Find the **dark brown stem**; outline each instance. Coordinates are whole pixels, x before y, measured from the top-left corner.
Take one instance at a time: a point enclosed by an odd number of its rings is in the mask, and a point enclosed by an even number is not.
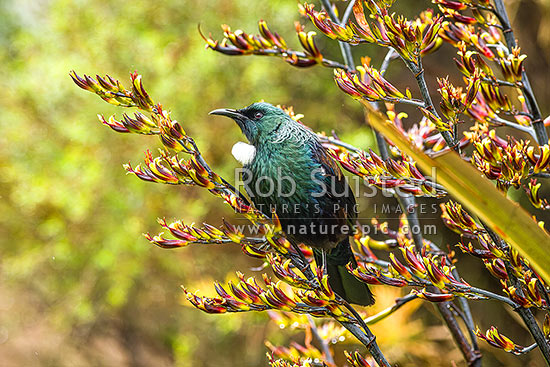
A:
[[[481,366],[481,354],[476,343],[472,340],[472,345],[469,344],[465,335],[459,326],[455,317],[449,309],[450,302],[442,302],[435,304],[439,311],[448,328],[452,335],[455,342],[461,351],[468,365],[477,367]],[[409,226],[417,251],[422,251],[423,245],[423,239],[420,230],[420,225],[416,211],[415,197],[411,196],[398,195],[397,198],[406,215],[409,222]],[[461,303],[464,313],[469,316],[463,319],[470,330],[471,312],[467,302]],[[431,292],[436,293],[440,293],[439,289],[434,286],[426,287]]]
[[[467,341],[465,337],[449,307],[450,302],[444,302],[436,304],[439,311],[451,333],[455,342],[460,348],[469,367],[470,366],[481,366],[481,360],[482,356],[479,351],[472,348]]]
[[[472,341],[472,347],[468,342],[463,332],[460,328],[454,316],[449,310],[449,302],[437,303],[436,306],[440,313],[451,333],[455,342],[461,351],[468,365],[477,367],[481,366],[481,355],[474,337],[472,339],[473,327],[473,323],[470,309],[468,304],[464,298],[461,306],[465,315],[468,315],[464,320],[469,330]],[[414,197],[409,195],[397,195],[397,198],[403,210],[406,214],[417,251],[421,251],[423,246],[423,238],[420,232],[420,225],[417,214],[416,208],[416,202]],[[377,142],[382,142],[384,151],[380,149],[382,159],[388,159],[386,143],[377,131]],[[430,292],[438,293],[440,291],[435,287],[429,287]]]
[[[479,288],[470,286],[455,285],[452,291],[462,293],[468,293],[478,295],[484,297],[483,299],[488,298],[496,300],[507,304],[514,309],[518,308],[520,306],[515,302],[510,299],[510,298],[502,296],[484,289]],[[432,285],[431,281],[414,276],[413,275],[413,279],[407,282],[408,285],[414,287],[428,287]],[[362,257],[361,260],[367,263],[371,263],[386,269],[390,266],[390,263],[387,261],[365,257]],[[432,242],[431,246],[434,247],[435,246]],[[404,267],[408,268],[407,266]]]
[[[282,56],[286,56],[291,55],[295,56],[299,58],[306,58],[311,57],[304,52],[285,49],[261,49],[252,53],[255,55]],[[324,58],[322,59],[322,65],[327,67],[348,70],[347,66],[339,62]]]
[[[471,317],[473,315],[468,315],[461,310],[460,307],[465,308],[462,306],[462,302],[459,308],[452,303],[451,303],[452,311],[456,313],[464,322],[468,328],[468,332],[470,335],[470,341],[475,350],[479,351],[479,346],[477,343],[477,336],[475,332],[475,326],[474,321]],[[457,301],[466,301],[465,297],[459,297]],[[452,276],[455,276],[454,272]]]
[[[532,124],[537,136],[537,142],[541,145],[548,143],[548,135],[542,119],[542,116],[528,77],[524,69],[522,72],[522,89],[523,89],[527,106],[533,118]],[[494,12],[502,25],[504,37],[507,45],[510,51],[517,46],[516,39],[508,17],[507,12],[502,0],[495,0],[495,10]]]
[[[347,329],[363,344],[367,347],[370,353],[380,366],[387,367],[391,366],[384,356],[376,342],[376,337],[372,333],[364,321],[354,308],[346,301],[343,298],[336,294],[336,300],[350,311],[361,328],[352,322],[338,321],[338,322]],[[319,288],[319,284],[317,278],[313,273],[308,264],[307,260],[297,245],[292,244],[297,253],[296,255],[289,252],[286,256],[292,261],[293,265],[302,271],[308,280],[311,286],[315,289]]]
[[[319,334],[317,327],[313,318],[308,314],[307,316],[310,328],[311,331],[314,338],[320,346],[325,356],[325,359],[329,364],[334,365],[335,363],[331,352],[328,344]]]
[[[520,315],[520,316],[529,330],[532,335],[542,354],[548,366],[550,366],[550,347],[532,312],[529,308],[519,307],[514,310]],[[521,284],[517,278],[515,277],[510,265],[507,261],[506,264],[506,269],[510,280],[512,284],[516,289],[519,296],[522,297],[524,296],[521,288]]]
[[[439,303],[436,305],[440,313],[451,333],[455,342],[460,349],[469,366],[481,367],[481,355],[473,329],[474,329],[473,320],[468,302],[464,298],[459,297],[461,307],[465,316],[464,321],[470,334],[472,345],[470,346],[464,334],[460,328],[454,316],[449,310],[449,302]],[[402,195],[398,194],[396,196],[399,203],[403,210],[406,214],[410,229],[417,251],[422,251],[423,243],[423,238],[420,229],[420,225],[416,208],[416,199],[411,195]],[[426,105],[431,105],[433,111],[437,114],[434,107],[425,82],[422,71],[417,79]],[[386,160],[390,159],[386,142],[380,133],[376,131],[376,138],[382,159]],[[391,49],[386,56],[382,65],[381,69],[384,74],[386,70],[395,50]],[[438,293],[440,291],[435,287],[430,287],[432,292]],[[457,275],[457,279],[461,278]]]
[[[380,350],[376,342],[376,338],[372,333],[370,338],[365,334],[361,328],[355,324],[350,322],[341,322],[342,325],[351,333],[364,345],[369,349],[369,351],[380,367],[391,367],[391,365],[385,358],[385,357]]]
[[[519,306],[514,309],[520,316],[535,340],[548,366],[550,366],[550,346],[538,324],[532,312],[529,308]],[[518,296],[522,297],[524,296],[521,283],[517,277],[516,277],[509,261],[504,261],[509,280],[516,289]],[[487,226],[482,221],[482,224],[494,243],[504,251],[508,251],[509,247],[507,243],[503,240]]]
[[[463,312],[462,318],[467,327],[470,338],[471,343],[474,350],[481,355],[475,332],[476,327],[474,323],[470,307],[468,302],[466,298],[462,297],[458,297],[458,302]],[[457,279],[460,279],[460,276],[455,267],[452,272],[453,276]]]
[[[418,59],[418,63],[416,64],[410,61],[403,59],[405,63],[409,69],[413,73],[416,80],[422,96],[424,102],[425,108],[434,114],[437,118],[441,119],[435,107],[431,98],[424,74],[424,68],[423,68],[420,56]],[[447,145],[452,149],[459,152],[459,146],[455,136],[454,138],[449,131],[441,130],[440,133],[444,139]]]
[[[367,348],[372,356],[376,361],[380,367],[389,367],[391,366],[383,354],[376,342],[376,337],[370,330],[367,325],[362,318],[352,306],[346,301],[340,297],[337,297],[337,300],[341,302],[352,314],[355,317],[361,328],[358,330],[363,332],[359,334],[356,329],[357,325],[351,323],[345,322],[339,322],[363,343]]]

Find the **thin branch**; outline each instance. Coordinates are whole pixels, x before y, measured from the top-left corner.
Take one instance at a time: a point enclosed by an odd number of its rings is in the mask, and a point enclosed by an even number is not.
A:
[[[450,302],[444,302],[437,304],[439,311],[451,333],[455,342],[460,348],[463,353],[466,360],[469,366],[481,366],[481,360],[482,356],[479,350],[474,349],[467,343],[466,339],[461,331],[460,327],[450,309]]]
[[[547,363],[550,367],[550,346],[546,340],[544,334],[537,323],[535,317],[530,309],[519,306],[514,309],[519,314],[533,337]],[[524,297],[521,281],[516,277],[509,261],[504,262],[510,283],[516,288],[517,296]],[[509,245],[487,226],[482,222],[481,222],[494,243],[505,251],[509,249]]]
[[[344,61],[348,68],[355,71],[355,65],[351,51],[351,48],[349,44],[345,42],[339,41],[339,44]],[[339,24],[341,23],[335,13],[330,0],[321,0],[321,4],[322,3],[329,16],[332,21]]]
[[[538,346],[537,343],[533,343],[532,345],[522,348],[521,350],[514,353],[514,354],[519,355],[525,354],[533,350]]]
[[[507,304],[514,309],[520,307],[517,303],[511,300],[507,297],[497,294],[487,290],[475,287],[469,286],[464,286],[453,284],[451,290],[460,293],[469,293],[484,297],[483,299],[493,299]],[[414,280],[407,281],[407,285],[415,287],[426,287],[434,285],[428,280],[423,279],[413,275]],[[361,260],[365,262],[377,265],[384,268],[389,268],[390,263],[386,261],[378,259],[371,259],[362,257]],[[411,272],[412,272],[408,266],[404,266]]]
[[[515,309],[521,317],[532,335],[542,354],[547,363],[550,367],[550,347],[531,310],[527,308],[519,307]],[[521,288],[521,284],[515,276],[513,271],[509,263],[505,263],[507,272],[510,280],[516,289],[518,294],[521,298],[523,296],[523,292]]]
[[[475,287],[468,287],[464,288],[467,289],[471,292],[477,294],[508,304],[511,307],[515,309],[516,308],[520,306],[515,302],[511,300],[507,297],[503,296],[500,295],[487,290]]]
[[[328,143],[337,146],[342,147],[351,152],[356,153],[362,153],[369,157],[371,156],[364,151],[350,144],[344,142],[335,137],[329,137],[321,135],[317,135],[322,143]],[[425,184],[431,187],[442,191],[446,191],[444,187],[434,182],[427,180],[421,180],[409,178],[410,182],[418,184]],[[383,146],[386,150],[386,152],[381,152],[381,156],[386,162],[389,158],[389,154],[385,143]],[[379,178],[386,179],[392,179],[395,177],[382,176],[378,176]],[[382,139],[382,142],[385,142],[384,138],[380,134],[380,139]],[[389,190],[385,190],[389,192],[394,192],[394,190]],[[377,140],[379,135],[377,134]]]
[[[390,63],[397,58],[398,58],[398,54],[393,48],[389,48],[389,50],[386,55],[383,61],[379,70],[381,75],[384,76],[388,68]]]
[[[307,314],[307,317],[311,332],[316,341],[318,342],[325,356],[325,359],[329,364],[334,365],[335,363],[331,352],[328,343],[320,336],[316,325],[314,320],[310,314]]]
[[[356,310],[346,301],[343,298],[336,294],[336,300],[350,311],[361,328],[351,322],[342,321],[338,320],[338,322],[352,333],[361,343],[365,345],[373,357],[381,367],[389,367],[391,366],[384,356],[376,342],[376,338]],[[317,278],[313,273],[299,247],[293,244],[293,248],[296,250],[297,254],[289,252],[287,257],[289,257],[294,265],[305,275],[313,288],[318,288],[319,284]]]
[[[511,87],[518,88],[521,87],[514,83],[502,80],[496,79],[498,80],[494,80],[489,78],[482,78],[482,80],[491,84],[491,85],[502,86],[506,86]]]
[[[369,349],[369,351],[380,367],[391,367],[391,365],[385,358],[385,357],[380,350],[376,342],[376,337],[371,333],[372,338],[369,338],[356,324],[348,322],[341,322],[342,325],[349,331],[364,345]]]
[[[529,134],[538,141],[538,138],[535,131],[533,127],[527,126],[523,126],[513,122],[503,119],[498,116],[496,116],[491,119],[494,123],[496,123],[510,127],[525,132]]]
[[[523,89],[527,106],[532,115],[534,120],[532,124],[537,137],[537,142],[541,145],[548,143],[548,135],[546,130],[544,124],[540,110],[526,72],[522,69],[522,81]],[[510,50],[517,46],[516,41],[507,12],[502,0],[495,0],[495,10],[494,12],[498,18],[503,28],[502,32],[503,32],[509,51]]]
[[[469,334],[473,349],[477,351],[480,351],[478,343],[478,339],[475,333],[476,326],[475,325],[469,304],[466,298],[462,297],[458,297],[458,301],[463,312],[463,314],[461,317],[466,325]],[[456,279],[461,279],[457,269],[453,267],[452,274]]]
[[[362,152],[362,150],[352,145],[342,141],[336,138],[319,135],[318,135],[321,142],[325,143],[329,143],[336,146],[342,147],[349,151],[356,153],[358,153]]]
[[[361,328],[359,329],[363,331],[363,335],[356,332],[355,333],[351,330],[356,330],[357,325],[346,322],[340,322],[345,327],[363,343],[367,348],[372,356],[376,361],[380,367],[389,367],[391,366],[382,352],[376,342],[376,337],[370,330],[365,322],[362,318],[352,306],[345,300],[338,296],[337,299],[351,312],[358,322]]]
[[[295,56],[299,58],[306,58],[311,57],[304,52],[285,49],[262,49],[257,51],[253,51],[253,54],[257,55],[282,56],[286,56],[291,55]],[[339,62],[323,58],[322,62],[323,66],[348,70],[347,66]]]
[[[394,305],[380,312],[365,319],[365,324],[373,324],[382,320],[392,314],[400,308],[409,302],[413,300],[418,298],[417,294],[411,293],[403,297],[397,299]]]
[[[211,168],[205,160],[196,143],[191,137],[189,140],[194,149],[194,152],[190,153],[194,155],[199,164],[203,166],[207,171],[211,175],[215,174]],[[221,179],[224,185],[241,199],[248,205],[253,205],[247,197],[228,182],[224,178],[220,176]]]
[[[463,317],[462,318],[467,327],[472,345],[473,349],[480,357],[475,364],[479,366],[481,365],[481,356],[477,341],[477,337],[475,334],[475,326],[468,301],[463,297],[458,297],[458,301],[463,311]],[[391,61],[399,57],[393,48],[390,48],[383,61],[380,70],[383,77],[385,75]],[[387,145],[382,135],[376,131],[376,138],[380,153],[383,156],[389,157]],[[408,217],[409,225],[412,230],[413,226],[420,226],[417,213],[414,210]],[[402,197],[403,204],[416,206],[416,199],[412,196],[408,198]],[[457,279],[461,279],[455,267],[453,270],[453,275]],[[422,243],[421,237],[416,239],[415,243],[418,242]],[[431,244],[432,248],[437,249],[437,245]],[[402,208],[407,212],[406,207]],[[381,107],[378,103],[376,107]]]
[[[388,146],[384,137],[379,132],[375,130],[375,135],[377,143],[378,148],[382,158],[385,160],[389,159],[390,155],[389,154]],[[392,48],[390,48],[387,53],[381,65],[380,69],[380,73],[383,78],[391,62],[398,57],[398,53]],[[375,102],[374,105],[377,110],[381,110],[382,106],[382,102]],[[365,116],[367,119],[367,112],[365,112]]]
[[[389,152],[388,147],[386,143],[386,141],[382,134],[375,130],[375,135],[378,148],[380,154],[383,159],[386,160],[384,157],[389,157]]]
[[[417,100],[415,99],[411,99],[397,98],[395,99],[388,99],[387,101],[394,103],[400,103],[412,105],[418,107],[424,107],[426,106],[424,101]]]
[[[475,325],[473,320],[468,318],[468,316],[459,308],[461,307],[456,307],[454,303],[450,303],[451,311],[452,311],[458,315],[466,325],[468,329],[468,333],[470,334],[470,341],[475,350],[479,350],[479,346],[477,343],[477,336],[475,332]],[[460,301],[465,300],[464,297],[459,297],[458,300]]]
[[[469,326],[473,325],[471,311],[466,300],[462,299],[461,306],[468,317],[465,317],[465,323],[469,330],[472,345],[470,346],[452,313],[448,309],[449,302],[440,303],[436,305],[439,311],[469,366],[481,367],[481,354],[475,338],[472,338],[473,326],[471,331]],[[416,208],[416,199],[411,195],[396,195],[397,200],[405,213],[407,217],[415,245],[418,251],[421,251],[423,247],[423,238],[420,229],[420,225]],[[430,105],[434,113],[437,114],[430,97],[427,88],[422,71],[418,75],[417,81],[424,97],[424,105]],[[386,142],[380,133],[376,131],[376,137],[382,159],[386,160],[390,159]],[[381,71],[382,75],[385,74],[390,62],[394,57],[395,50],[390,49],[386,55],[382,64]],[[430,287],[431,291],[438,293],[440,291],[435,287]],[[448,139],[452,139],[447,131]],[[451,148],[452,144],[447,143]],[[379,103],[376,107],[380,108]]]
[[[450,331],[456,344],[457,344],[469,366],[481,367],[481,354],[477,345],[472,340],[472,345],[469,344],[462,330],[459,326],[454,316],[449,309],[451,302],[444,302],[435,304]],[[416,199],[409,194],[408,196],[398,196],[397,198],[407,216],[415,245],[417,251],[422,251],[423,245],[423,238],[421,234],[419,221],[416,208]],[[466,322],[472,320],[471,312],[468,304],[464,298],[464,302],[461,303],[464,313],[470,315],[464,320],[469,329],[469,322]],[[427,290],[436,293],[440,293],[439,289],[432,285]],[[471,336],[470,330],[470,339],[474,340]]]
[[[285,257],[289,258],[294,266],[301,271],[308,280],[313,289],[318,289],[320,286],[319,282],[309,265],[309,263],[298,245],[292,242],[291,243],[292,247],[295,251],[295,254],[291,251],[284,255]]]
[[[432,112],[436,117],[441,119],[435,107],[431,98],[424,74],[424,68],[423,68],[421,59],[419,56],[418,61],[418,65],[417,65],[410,61],[406,60],[402,58],[405,63],[409,69],[414,75],[421,93],[424,103],[424,107]],[[440,131],[440,133],[444,139],[447,145],[452,149],[459,152],[459,147],[458,143],[449,131]]]
[[[350,0],[348,5],[341,20],[341,25],[343,25],[344,26],[348,21],[352,12],[354,4],[355,4],[356,0]]]

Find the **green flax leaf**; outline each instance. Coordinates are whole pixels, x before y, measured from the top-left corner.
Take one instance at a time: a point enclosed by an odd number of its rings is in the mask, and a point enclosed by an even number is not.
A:
[[[390,122],[379,112],[375,110],[367,101],[360,101],[369,112],[369,124],[390,140],[403,152],[412,157],[425,172],[430,172],[435,167],[438,182],[442,184],[450,194],[484,222],[504,240],[516,248],[529,262],[548,284],[550,282],[550,265],[547,260],[550,253],[550,237],[519,204],[510,200],[479,172],[472,166],[466,162],[453,150],[433,158],[411,145],[407,138]]]

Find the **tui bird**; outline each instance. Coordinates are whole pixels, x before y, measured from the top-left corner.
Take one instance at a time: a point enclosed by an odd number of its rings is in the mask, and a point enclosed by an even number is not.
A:
[[[349,234],[356,218],[356,204],[354,196],[339,167],[322,145],[316,134],[302,124],[294,120],[281,109],[267,103],[260,102],[239,110],[229,109],[216,109],[209,114],[226,116],[235,120],[250,144],[239,142],[233,146],[232,153],[237,160],[243,164],[242,180],[248,194],[256,207],[270,217],[273,209],[279,218],[288,240],[295,245],[301,243],[313,247],[317,264],[324,264],[325,256],[329,282],[334,291],[349,302],[361,305],[370,305],[375,302],[367,285],[357,279],[346,270],[346,264],[352,262],[353,266],[357,266],[349,241]]]

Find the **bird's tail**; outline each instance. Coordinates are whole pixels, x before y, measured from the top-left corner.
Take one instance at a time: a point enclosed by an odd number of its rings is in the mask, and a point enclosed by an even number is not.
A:
[[[367,284],[362,282],[356,278],[346,269],[346,265],[351,262],[355,268],[357,265],[350,246],[348,238],[342,241],[334,248],[328,251],[326,257],[326,263],[329,284],[334,292],[341,296],[348,302],[359,305],[368,306],[374,304],[374,298]],[[321,250],[315,249],[314,253],[317,264],[322,264],[322,254]]]

